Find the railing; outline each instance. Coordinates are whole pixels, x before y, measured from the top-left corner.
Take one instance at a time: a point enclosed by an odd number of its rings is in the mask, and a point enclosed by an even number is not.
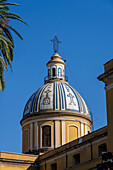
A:
[[[44,83],[45,83],[49,80],[53,80],[58,79],[56,80],[60,79],[58,80],[64,80],[68,82],[68,77],[64,75],[60,76],[57,75],[53,76],[49,75],[51,76],[46,76],[44,79]]]

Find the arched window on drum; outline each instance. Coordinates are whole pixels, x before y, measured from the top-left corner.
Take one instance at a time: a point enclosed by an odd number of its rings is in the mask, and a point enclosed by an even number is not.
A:
[[[56,75],[56,68],[52,68],[52,76],[55,77]]]
[[[59,66],[58,71],[58,77],[61,78],[62,76],[62,70]]]
[[[44,125],[46,126],[42,126],[42,147],[51,147],[51,126],[49,125]]]

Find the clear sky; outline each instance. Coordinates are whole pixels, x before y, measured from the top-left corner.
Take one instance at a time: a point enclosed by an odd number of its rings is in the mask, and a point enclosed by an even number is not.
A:
[[[46,64],[53,54],[52,42],[50,41],[56,33],[58,37],[58,39],[62,41],[59,48],[59,53],[62,57],[62,59],[66,59],[66,74],[69,79],[69,84],[77,90],[82,96],[86,102],[90,111],[93,113],[94,125],[95,130],[106,125],[107,122],[106,117],[106,101],[105,97],[104,84],[98,81],[97,77],[104,72],[103,64],[104,64],[113,57],[113,0],[32,0],[34,1],[26,0],[11,0],[11,2],[16,2],[20,4],[20,7],[12,7],[11,11],[18,13],[28,24],[28,27],[25,25],[18,22],[11,22],[11,25],[21,33],[24,39],[23,41],[21,40],[13,33],[15,44],[13,67],[13,72],[11,73],[10,69],[5,72],[6,83],[6,87],[4,91],[0,93],[0,151],[19,152],[21,153],[22,143],[20,120],[21,120],[25,104],[34,91],[41,87],[44,83],[44,78],[47,74]]]

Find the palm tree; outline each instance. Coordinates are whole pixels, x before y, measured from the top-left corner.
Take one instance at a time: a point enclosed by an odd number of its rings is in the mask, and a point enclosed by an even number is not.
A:
[[[4,73],[4,69],[8,70],[7,65],[11,66],[10,67],[12,72],[12,68],[11,64],[13,60],[13,56],[14,44],[13,38],[10,32],[10,30],[14,31],[21,39],[23,39],[21,35],[12,27],[9,24],[11,19],[20,21],[26,24],[20,16],[14,13],[9,12],[9,6],[12,5],[19,6],[18,4],[12,3],[8,3],[7,0],[0,0],[0,90],[3,90],[5,87]]]

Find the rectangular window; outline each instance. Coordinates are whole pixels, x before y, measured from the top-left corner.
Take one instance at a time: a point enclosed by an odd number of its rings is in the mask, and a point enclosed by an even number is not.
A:
[[[99,157],[102,156],[103,151],[104,152],[107,152],[107,147],[106,143],[104,143],[98,146],[98,153]]]
[[[57,170],[57,165],[58,164],[55,163],[51,164],[51,170]]]
[[[73,156],[73,165],[79,165],[80,163],[80,154],[77,154]]]
[[[47,125],[46,125],[42,127],[42,147],[51,147],[51,126]]]

